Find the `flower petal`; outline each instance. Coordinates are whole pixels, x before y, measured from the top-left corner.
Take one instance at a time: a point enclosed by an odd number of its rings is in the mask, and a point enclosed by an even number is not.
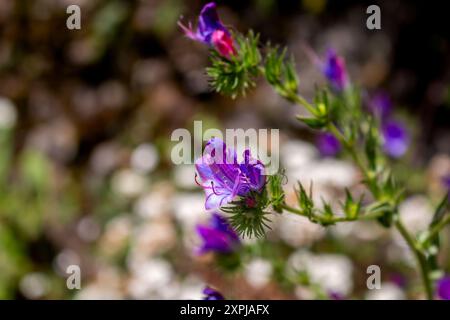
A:
[[[204,226],[198,225],[196,229],[197,232],[203,240],[203,244],[198,253],[205,253],[209,251],[216,251],[222,253],[229,253],[232,249],[232,244],[230,240],[225,233],[222,232],[211,227]]]
[[[244,161],[240,165],[240,169],[245,178],[246,184],[250,190],[259,191],[264,186],[266,178],[264,174],[265,168],[261,161],[252,158],[248,149],[244,151]],[[241,191],[240,195],[243,192]]]
[[[221,22],[217,13],[216,6],[215,2],[212,2],[205,5],[202,9],[199,17],[198,26],[198,30],[197,32],[199,37],[203,39],[203,41],[209,44],[212,44],[211,41],[212,34],[217,30],[222,30],[228,32]]]
[[[219,184],[216,184],[212,181],[206,181],[202,186],[205,191],[206,196],[205,205],[205,209],[209,210],[213,209],[217,209],[227,204],[232,201],[235,195],[233,195],[233,191]]]

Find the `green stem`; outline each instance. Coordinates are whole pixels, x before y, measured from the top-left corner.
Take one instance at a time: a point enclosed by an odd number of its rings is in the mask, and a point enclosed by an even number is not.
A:
[[[431,228],[431,229],[427,237],[426,238],[423,242],[423,243],[427,243],[431,241],[434,237],[438,236],[439,232],[448,224],[450,223],[450,215],[447,215],[447,216]]]
[[[299,95],[296,95],[292,97],[292,98],[295,102],[302,105],[313,115],[314,115],[316,111],[315,109],[306,99]]]
[[[425,255],[421,251],[417,246],[415,239],[413,238],[402,223],[398,217],[397,217],[395,221],[395,225],[397,229],[405,240],[410,249],[414,254],[418,263],[421,275],[422,280],[425,288],[426,294],[428,300],[433,300],[433,291],[431,281],[429,275],[428,263],[427,263]]]
[[[379,217],[384,213],[376,212],[361,215],[356,217],[335,217],[337,216],[329,217],[315,215],[311,216],[307,214],[301,210],[290,206],[286,204],[281,204],[281,208],[289,212],[299,215],[303,216],[311,220],[313,220],[323,224],[331,224],[339,222],[350,222],[360,220],[372,220]]]
[[[374,183],[374,175],[371,175],[365,165],[363,160],[356,151],[352,142],[351,144],[336,126],[333,122],[328,124],[328,129],[340,142],[345,148],[364,176],[367,185],[372,194],[376,197],[378,193],[378,191],[376,187],[376,183]]]
[[[422,251],[418,246],[416,239],[413,238],[404,226],[399,219],[398,215],[394,211],[395,226],[405,240],[410,249],[416,258],[419,267],[422,280],[425,288],[427,299],[432,300],[433,298],[433,291],[429,273],[428,265],[425,254]],[[328,123],[328,130],[333,133],[349,153],[352,158],[361,171],[364,176],[366,184],[375,198],[378,198],[378,192],[374,178],[366,167],[363,160],[357,152],[353,144],[349,141],[346,138],[334,123]],[[331,224],[337,222],[353,221],[363,219],[373,219],[379,217],[380,213],[374,214],[363,215],[356,217],[336,217],[310,216],[300,210],[284,204],[282,208],[287,211],[300,215],[324,224]],[[430,233],[429,238],[431,238],[439,233],[439,232],[446,224],[450,222],[450,216],[449,216],[434,227]],[[296,102],[304,106],[310,113],[314,114],[315,108],[302,97],[297,95],[294,100]]]

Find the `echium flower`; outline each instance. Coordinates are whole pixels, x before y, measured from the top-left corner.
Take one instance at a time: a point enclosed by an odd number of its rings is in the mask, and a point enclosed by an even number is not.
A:
[[[380,91],[376,93],[369,99],[368,104],[367,104],[370,112],[383,121],[384,120],[390,115],[392,108],[392,102],[389,96],[386,92],[382,91]]]
[[[203,6],[199,16],[197,30],[194,31],[190,22],[187,27],[180,22],[178,24],[184,32],[186,36],[193,40],[206,44],[213,47],[224,57],[229,57],[236,54],[236,50],[234,46],[234,41],[228,29],[224,26],[220,20],[216,10],[216,5],[213,1]]]
[[[341,145],[339,141],[334,135],[330,133],[324,132],[325,133],[320,133],[317,139],[317,146],[321,155],[326,157],[333,156],[334,156],[339,153],[341,149]]]
[[[322,69],[323,73],[334,90],[339,91],[343,91],[348,85],[349,81],[344,59],[336,53],[333,49],[329,49]]]
[[[222,254],[232,253],[240,245],[240,241],[238,236],[236,233],[228,223],[226,219],[214,212],[208,225],[197,225],[196,231],[201,238],[203,242],[201,246],[198,251],[199,254],[203,254],[209,252],[214,252]]]
[[[390,120],[382,125],[383,145],[384,152],[390,156],[394,158],[398,158],[404,155],[408,149],[410,141],[409,135],[405,127],[398,121]]]
[[[195,164],[196,168],[201,180],[200,184],[205,191],[206,195],[205,207],[207,210],[219,208],[229,203],[237,197],[244,198],[254,191],[259,192],[264,187],[266,179],[264,174],[265,166],[258,160],[252,159],[248,149],[244,151],[244,159],[242,163],[238,163],[236,154],[234,150],[227,147],[223,141],[217,138],[212,138],[207,143],[202,157],[197,160]]]
[[[440,279],[437,284],[437,292],[439,297],[444,300],[450,300],[450,276],[447,276]]]
[[[371,113],[380,120],[381,130],[383,141],[383,149],[386,154],[394,158],[398,158],[404,155],[408,149],[410,142],[410,137],[408,131],[402,123],[396,120],[392,120],[391,113],[392,107],[392,103],[389,95],[384,92],[377,92],[369,101],[368,108]]]
[[[204,296],[203,300],[225,300],[225,299],[221,293],[220,293],[216,290],[212,288],[207,286],[203,291]]]

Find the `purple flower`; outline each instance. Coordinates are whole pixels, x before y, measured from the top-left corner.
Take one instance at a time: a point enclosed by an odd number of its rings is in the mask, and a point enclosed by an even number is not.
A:
[[[253,191],[259,192],[265,185],[264,165],[258,160],[252,159],[248,149],[244,151],[244,161],[239,164],[234,150],[227,148],[224,142],[217,138],[212,138],[207,143],[202,157],[197,160],[195,164],[198,173],[201,179],[201,185],[205,191],[206,195],[205,207],[207,210],[219,208],[229,203],[237,196],[244,197]]]
[[[228,223],[225,218],[216,213],[213,213],[209,225],[197,225],[196,231],[201,238],[203,242],[202,246],[199,249],[198,253],[203,254],[209,252],[215,252],[224,254],[233,252],[240,244],[240,241],[238,236]]]
[[[405,154],[408,148],[410,140],[408,134],[406,130],[402,124],[396,121],[388,121],[383,125],[382,130],[383,137],[384,141],[383,146],[385,153],[394,158],[398,158]]]
[[[329,291],[328,293],[330,301],[331,300],[345,300],[345,296],[342,294],[338,292],[334,291]]]
[[[339,141],[333,134],[329,133],[320,133],[317,139],[317,146],[320,152],[323,156],[334,156],[338,153],[339,153],[341,149],[341,145]]]
[[[442,183],[444,187],[447,191],[448,192],[450,192],[450,174],[442,178]]]
[[[400,288],[406,288],[407,284],[407,280],[402,274],[398,273],[394,273],[392,274],[391,274],[389,278],[390,278],[390,282],[394,283],[396,285]]]
[[[225,299],[222,294],[215,290],[210,287],[206,286],[202,293],[206,296],[202,299],[205,300],[225,300]]]
[[[378,92],[370,99],[368,103],[368,107],[371,113],[383,120],[385,120],[389,115],[391,111],[392,107],[392,102],[388,94],[384,92]]]
[[[323,65],[323,73],[328,80],[331,85],[335,90],[340,91],[344,90],[348,84],[348,78],[344,59],[336,54],[335,50],[329,49],[327,55],[325,62]]]
[[[447,276],[440,279],[437,284],[437,292],[439,297],[444,300],[450,300],[450,276]]]
[[[234,42],[228,29],[224,26],[220,20],[216,10],[216,5],[214,2],[210,2],[203,7],[199,16],[197,30],[194,31],[190,22],[186,28],[180,21],[178,24],[184,32],[186,36],[193,40],[201,42],[214,47],[222,56],[227,57],[236,54],[236,50],[234,46]]]

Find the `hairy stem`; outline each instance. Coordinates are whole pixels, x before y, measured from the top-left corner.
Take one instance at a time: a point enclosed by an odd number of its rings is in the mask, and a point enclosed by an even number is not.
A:
[[[450,215],[448,215],[433,227],[431,229],[428,235],[424,241],[423,243],[427,243],[431,241],[434,237],[436,237],[443,228],[448,224],[450,224]]]
[[[299,95],[296,95],[292,97],[292,100],[299,104],[304,106],[310,113],[314,115],[315,113],[315,109],[306,99]]]
[[[432,301],[433,297],[433,291],[431,281],[429,275],[428,262],[427,264],[426,258],[424,254],[418,247],[416,241],[410,234],[402,223],[398,217],[397,217],[395,221],[395,225],[397,229],[405,240],[410,249],[413,252],[419,266],[420,271],[423,284],[424,284],[427,299]]]
[[[382,213],[378,212],[369,213],[353,217],[338,216],[328,217],[316,215],[311,216],[307,214],[301,210],[290,206],[286,204],[282,204],[281,207],[284,210],[295,214],[303,216],[313,221],[316,221],[322,224],[331,224],[341,222],[349,222],[361,220],[373,220],[381,216]]]

